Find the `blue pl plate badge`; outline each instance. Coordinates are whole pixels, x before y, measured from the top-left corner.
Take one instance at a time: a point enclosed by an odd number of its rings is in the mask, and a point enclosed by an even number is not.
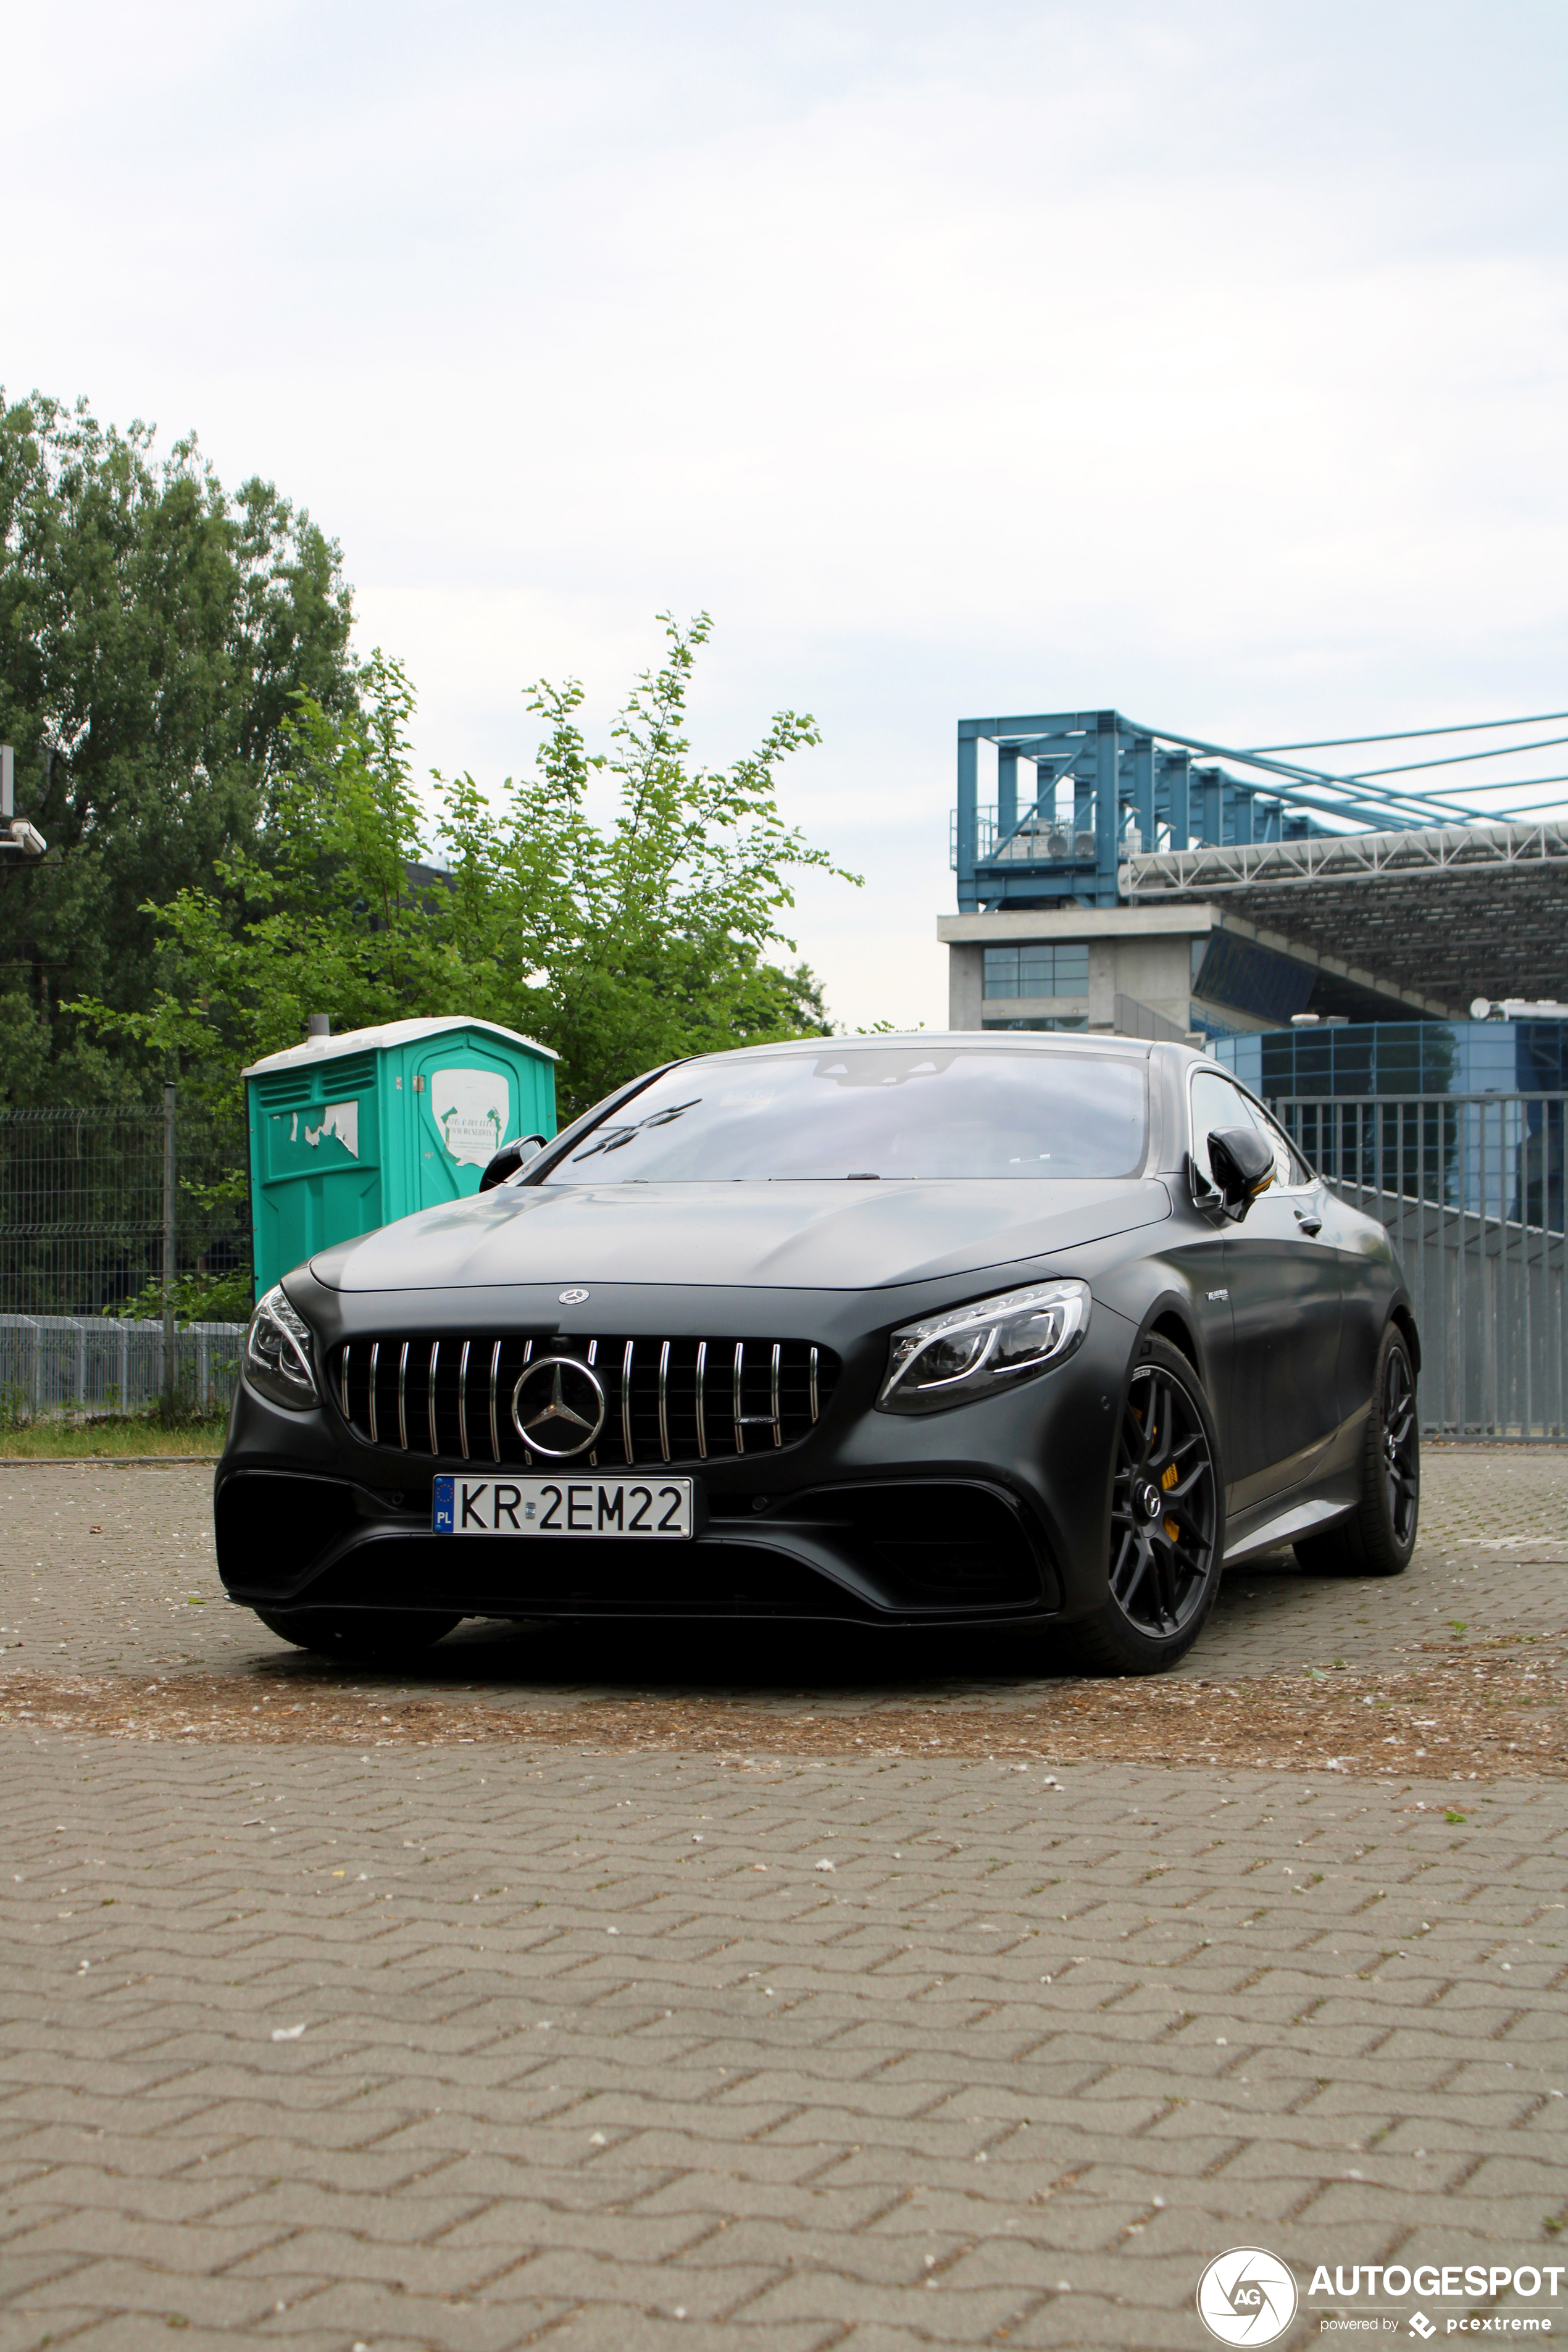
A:
[[[436,1477],[433,1482],[433,1532],[454,1532],[454,1479],[450,1477]]]

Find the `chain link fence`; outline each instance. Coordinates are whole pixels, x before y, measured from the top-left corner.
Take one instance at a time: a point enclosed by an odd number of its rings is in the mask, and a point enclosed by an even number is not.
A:
[[[177,1104],[156,1108],[89,1108],[0,1110],[0,1313],[70,1318],[116,1316],[166,1281],[198,1274],[247,1277],[252,1261],[244,1129],[229,1133],[194,1115],[182,1121]]]
[[[247,1293],[252,1263],[246,1138],[193,1112],[184,1120],[172,1088],[161,1108],[94,1107],[0,1110],[0,1415],[32,1417],[62,1410],[131,1411],[159,1397],[206,1411],[232,1397],[243,1324],[196,1320],[176,1331],[174,1305],[189,1311],[196,1276],[228,1281],[240,1303]]]

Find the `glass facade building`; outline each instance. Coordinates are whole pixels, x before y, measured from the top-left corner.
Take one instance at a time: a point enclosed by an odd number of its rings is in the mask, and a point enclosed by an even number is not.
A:
[[[1275,1109],[1310,1163],[1339,1187],[1436,1205],[1560,1235],[1564,1228],[1568,1021],[1374,1023],[1230,1035],[1212,1041],[1213,1056]]]
[[[1365,1023],[1332,1027],[1321,1025],[1216,1037],[1211,1049],[1216,1060],[1261,1097],[1410,1096],[1558,1093],[1568,1091],[1568,1022],[1556,1021]]]

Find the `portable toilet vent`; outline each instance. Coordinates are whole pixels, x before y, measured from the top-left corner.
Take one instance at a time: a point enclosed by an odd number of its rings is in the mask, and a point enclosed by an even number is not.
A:
[[[503,1143],[535,1133],[550,1139],[556,1131],[552,1051],[506,1028],[484,1021],[454,1016],[405,1020],[334,1035],[321,1034],[246,1068],[257,1297],[321,1247],[365,1234],[412,1213],[477,1193],[485,1165]]]

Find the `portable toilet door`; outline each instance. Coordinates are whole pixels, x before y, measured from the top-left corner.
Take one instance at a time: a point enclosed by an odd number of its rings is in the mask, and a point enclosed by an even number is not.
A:
[[[406,1126],[413,1154],[409,1192],[410,1206],[431,1207],[477,1193],[484,1168],[502,1144],[535,1133],[549,1139],[555,1133],[553,1055],[521,1038],[479,1024],[468,1024],[420,1042],[409,1050],[405,1083],[412,1092],[415,1114]]]

